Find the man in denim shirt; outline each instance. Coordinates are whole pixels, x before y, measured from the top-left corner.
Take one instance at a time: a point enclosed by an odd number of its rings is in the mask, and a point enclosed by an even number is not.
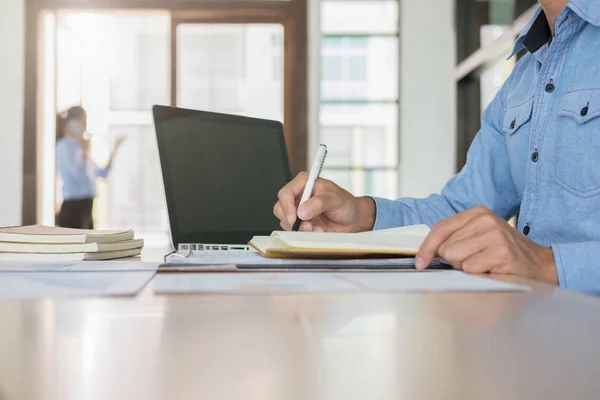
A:
[[[600,0],[540,0],[541,7],[518,38],[511,56],[524,49],[526,53],[517,63],[511,75],[483,115],[481,129],[471,146],[465,168],[447,183],[441,194],[422,199],[403,198],[392,200],[354,196],[327,180],[318,180],[311,199],[296,209],[296,203],[302,193],[308,175],[302,174],[281,190],[274,210],[284,229],[290,229],[297,215],[304,221],[300,230],[354,232],[424,223],[434,227],[416,257],[417,268],[425,268],[437,253],[456,268],[473,273],[498,273],[519,275],[581,291],[600,292]],[[518,230],[513,229],[506,221],[519,212]]]

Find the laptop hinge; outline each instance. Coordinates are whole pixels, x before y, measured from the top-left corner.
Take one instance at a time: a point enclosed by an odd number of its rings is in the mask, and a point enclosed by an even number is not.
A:
[[[249,251],[251,250],[250,246],[244,245],[234,245],[212,244],[179,244],[176,254],[185,257],[189,256],[192,252],[199,251]]]

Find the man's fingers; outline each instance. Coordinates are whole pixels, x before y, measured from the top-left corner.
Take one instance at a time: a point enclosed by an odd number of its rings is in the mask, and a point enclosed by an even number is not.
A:
[[[286,218],[280,201],[278,201],[275,205],[273,209],[273,212],[276,217],[281,221],[284,222],[284,221],[289,224],[289,222]]]
[[[450,263],[455,267],[464,270],[463,262],[476,254],[486,250],[488,248],[494,246],[497,241],[498,234],[494,231],[490,231],[483,233],[475,231],[472,235],[460,240],[450,243],[446,242],[441,245],[438,251],[438,253],[442,258]],[[465,227],[458,232],[462,233],[462,231],[468,229]]]
[[[313,224],[310,222],[302,222],[299,227],[299,231],[302,232],[312,232],[313,230]]]
[[[427,267],[435,256],[440,246],[453,234],[466,224],[472,219],[479,216],[490,212],[489,210],[483,207],[477,207],[444,220],[435,225],[421,246],[415,260],[417,269],[423,269]]]
[[[487,248],[480,252],[474,254],[462,262],[462,267],[463,271],[472,274],[481,274],[491,272],[494,268],[502,263],[495,257],[493,249]]]
[[[312,197],[308,200],[299,206],[298,212],[298,216],[304,221],[308,221],[318,217],[324,213],[333,210],[337,208],[340,200],[338,196],[333,195],[329,193],[324,194]]]
[[[495,228],[498,224],[499,218],[493,214],[490,213],[480,214],[472,218],[456,231],[449,236],[440,246],[436,252],[441,255],[444,251],[446,249],[450,247],[454,247],[454,244],[460,242],[467,240],[467,239],[472,240],[487,234]],[[494,230],[499,234],[500,234],[500,230]],[[495,239],[501,239],[498,235]]]
[[[487,232],[493,224],[493,219],[497,217],[490,214],[479,214],[467,221],[461,228],[457,230],[448,237],[438,250],[438,254],[444,247],[463,240],[475,235],[481,235]]]
[[[297,213],[296,205],[298,200],[302,195],[303,191],[308,179],[308,175],[305,171],[298,175],[278,192],[278,197],[282,210],[282,216],[278,218],[287,220],[290,225],[293,225],[296,219]]]

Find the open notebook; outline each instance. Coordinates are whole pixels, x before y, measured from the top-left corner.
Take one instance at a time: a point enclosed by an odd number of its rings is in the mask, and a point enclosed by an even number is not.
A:
[[[359,233],[328,233],[306,232],[274,232],[269,236],[254,236],[249,244],[262,255],[271,258],[309,258],[314,257],[339,258],[377,256],[414,256],[430,230],[425,224]]]

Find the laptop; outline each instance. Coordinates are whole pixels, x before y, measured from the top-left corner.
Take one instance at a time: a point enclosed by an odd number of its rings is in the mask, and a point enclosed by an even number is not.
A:
[[[282,124],[276,121],[163,106],[153,106],[153,114],[170,226],[172,244],[179,254],[188,255],[196,251],[209,251],[250,250],[247,244],[254,235],[270,235],[272,231],[280,229],[279,220],[272,214],[278,192],[291,178]]]

